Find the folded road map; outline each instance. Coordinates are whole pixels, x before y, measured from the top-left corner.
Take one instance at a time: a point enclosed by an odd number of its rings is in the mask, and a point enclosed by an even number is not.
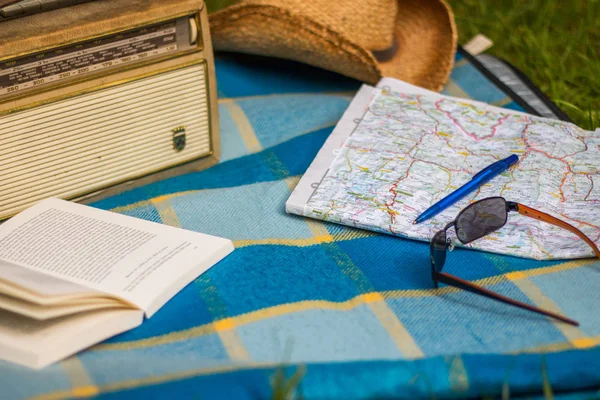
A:
[[[286,209],[290,213],[399,236],[429,241],[435,232],[441,229],[471,202],[491,196],[500,196],[550,214],[576,226],[600,246],[600,133],[583,130],[570,123],[542,118],[477,102],[444,96],[385,77],[376,88],[363,86],[287,202]],[[538,259],[559,259],[593,257],[593,253],[589,246],[575,235],[563,229],[511,212],[505,228],[467,245],[476,249]],[[470,180],[476,173],[496,160],[505,158],[511,154],[517,154],[520,160],[516,165],[433,218],[421,224],[413,225],[414,219],[427,208]]]

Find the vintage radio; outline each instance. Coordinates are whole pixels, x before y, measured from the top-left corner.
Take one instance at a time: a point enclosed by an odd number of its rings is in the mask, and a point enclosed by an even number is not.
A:
[[[206,8],[201,0],[104,0],[90,2],[0,23],[0,221],[45,198],[54,197],[69,199],[112,194],[129,187],[132,181],[139,184],[187,171],[202,169],[216,162],[219,149],[215,75]]]

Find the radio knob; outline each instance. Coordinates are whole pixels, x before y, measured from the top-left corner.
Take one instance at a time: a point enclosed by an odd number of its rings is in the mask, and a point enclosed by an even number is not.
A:
[[[198,38],[198,26],[195,18],[191,17],[190,19],[189,17],[189,26],[190,40],[190,44],[194,44],[197,42]]]

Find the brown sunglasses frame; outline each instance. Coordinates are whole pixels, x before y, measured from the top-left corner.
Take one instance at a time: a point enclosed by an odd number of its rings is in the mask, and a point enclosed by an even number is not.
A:
[[[439,282],[502,302],[511,305],[554,318],[572,325],[579,326],[579,323],[562,315],[541,309],[530,305],[507,297],[481,287],[452,275],[442,272],[443,264],[439,272],[434,268],[432,256],[432,278],[436,287]],[[593,241],[577,228],[565,222],[550,215],[518,203],[506,201],[503,197],[490,197],[480,200],[469,205],[459,213],[455,220],[446,225],[442,231],[447,231],[450,227],[454,226],[456,231],[456,222],[460,217],[462,213],[470,207],[482,201],[498,198],[504,200],[506,207],[506,218],[503,225],[499,229],[506,224],[509,212],[516,211],[522,215],[542,221],[565,229],[575,234],[586,242],[594,251],[596,257],[600,258],[600,251]],[[466,242],[459,239],[462,243],[467,244],[479,238]],[[446,252],[449,245],[446,234]]]

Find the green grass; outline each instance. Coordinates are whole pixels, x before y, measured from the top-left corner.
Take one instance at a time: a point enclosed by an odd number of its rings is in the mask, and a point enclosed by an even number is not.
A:
[[[600,126],[600,18],[600,0],[448,0],[454,11],[459,31],[459,42],[465,43],[479,32],[494,40],[494,46],[487,52],[504,59],[521,70],[553,101],[572,118],[575,123],[586,129],[592,130]],[[209,10],[213,11],[236,2],[236,0],[206,0]]]
[[[207,7],[209,13],[213,12],[233,4],[237,3],[237,1],[235,0],[205,0]]]
[[[521,70],[553,101],[572,118],[575,123],[586,129],[594,129],[600,126],[600,19],[600,0],[448,0],[454,11],[459,32],[459,42],[464,43],[480,32],[494,41],[494,45],[487,53],[503,58]]]

